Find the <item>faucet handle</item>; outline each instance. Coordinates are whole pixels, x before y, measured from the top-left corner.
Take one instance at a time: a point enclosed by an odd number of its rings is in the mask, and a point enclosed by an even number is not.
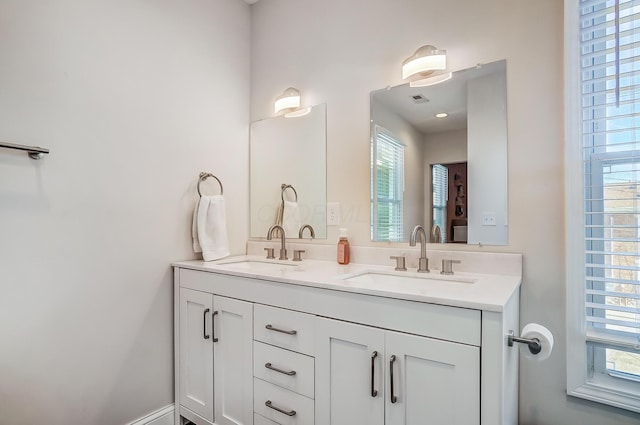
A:
[[[407,269],[405,263],[405,256],[390,256],[390,259],[395,259],[396,261],[396,265],[395,270],[398,271],[406,271]]]
[[[444,259],[442,261],[442,267],[441,274],[446,275],[453,275],[454,273],[452,269],[452,264],[460,264],[462,260]]]
[[[292,261],[302,261],[301,254],[307,252],[304,250],[294,250],[294,257]]]
[[[267,253],[266,259],[275,259],[274,250],[274,248],[264,248],[264,249]]]

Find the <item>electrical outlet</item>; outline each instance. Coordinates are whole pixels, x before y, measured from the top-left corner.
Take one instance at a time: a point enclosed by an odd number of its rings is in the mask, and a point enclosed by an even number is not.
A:
[[[341,209],[339,203],[327,203],[327,225],[341,225]]]
[[[494,213],[485,213],[483,216],[483,226],[496,226],[496,214]]]

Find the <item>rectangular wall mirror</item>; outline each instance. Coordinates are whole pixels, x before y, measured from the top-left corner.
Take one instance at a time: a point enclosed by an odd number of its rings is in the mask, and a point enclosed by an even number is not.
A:
[[[303,116],[287,118],[283,116],[273,117],[251,123],[250,135],[250,223],[251,237],[266,237],[269,227],[276,223],[279,213],[285,220],[286,238],[298,238],[299,227],[309,223],[314,229],[316,238],[326,239],[326,104],[312,106],[309,113]],[[286,209],[281,213],[278,209],[284,204]],[[309,232],[305,231],[305,238],[309,237]]]
[[[508,241],[508,219],[506,81],[506,60],[454,72],[449,80],[425,87],[412,87],[407,84],[371,92],[371,240],[376,241],[407,242],[414,225],[421,224],[429,234],[436,224],[441,235],[432,242],[506,245]]]

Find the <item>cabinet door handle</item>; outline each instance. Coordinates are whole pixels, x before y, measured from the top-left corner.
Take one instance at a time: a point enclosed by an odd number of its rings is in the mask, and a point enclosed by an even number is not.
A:
[[[390,358],[390,362],[389,366],[390,370],[390,399],[391,403],[396,403],[398,399],[394,392],[394,384],[393,371],[394,367],[393,367],[396,360],[396,356],[392,355]]]
[[[218,311],[213,311],[212,316],[212,331],[213,337],[212,341],[214,342],[218,342],[218,338],[215,337],[215,318],[218,314]]]
[[[270,324],[268,324],[264,327],[268,330],[274,331],[290,335],[296,335],[298,331],[294,330],[284,330],[277,328],[274,327]]]
[[[271,400],[267,400],[265,403],[266,406],[281,413],[291,417],[296,415],[296,411],[294,410],[287,411],[277,407],[272,404]]]
[[[374,350],[371,356],[371,397],[376,397],[378,393],[378,391],[374,389],[375,373],[375,360],[378,356],[378,352]]]
[[[297,372],[295,370],[287,371],[274,367],[271,363],[266,363],[265,366],[268,369],[284,374],[289,376],[293,376],[296,375]]]
[[[203,319],[203,338],[205,339],[209,339],[210,337],[206,332],[206,317],[207,313],[211,310],[208,308],[204,310]]]

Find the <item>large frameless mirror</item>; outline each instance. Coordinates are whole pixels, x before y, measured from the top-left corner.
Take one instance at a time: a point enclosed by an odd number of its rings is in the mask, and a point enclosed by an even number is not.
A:
[[[414,225],[421,224],[428,232],[437,226],[438,232],[432,232],[432,242],[506,245],[508,241],[506,74],[506,60],[454,72],[449,80],[425,87],[412,87],[408,84],[374,91],[371,96],[371,240],[376,241],[407,242]]]

